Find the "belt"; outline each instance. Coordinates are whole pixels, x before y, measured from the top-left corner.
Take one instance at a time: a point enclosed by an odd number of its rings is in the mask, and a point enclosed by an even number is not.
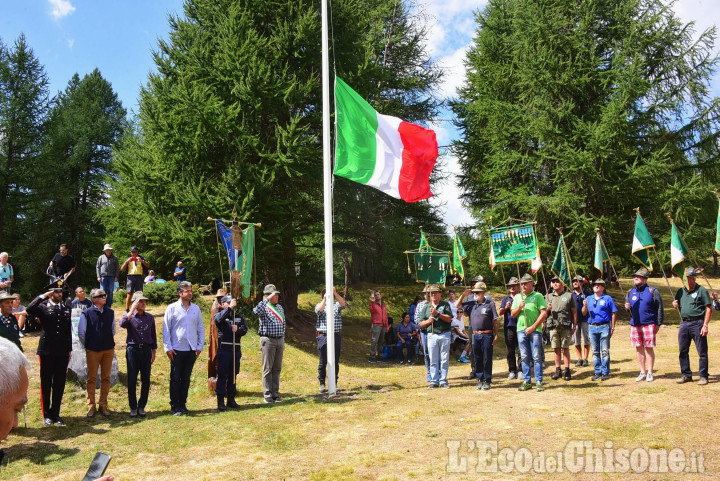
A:
[[[128,347],[132,347],[140,349],[146,348],[150,348],[150,345],[146,344],[128,344]]]
[[[473,334],[489,334],[493,333],[493,330],[486,330],[482,331],[473,331]]]
[[[701,320],[704,320],[704,316],[700,316],[702,317],[690,318],[682,318],[682,322],[693,322]]]
[[[606,325],[610,323],[608,322],[605,322],[601,323],[587,323],[590,325],[598,326],[602,325]]]
[[[264,335],[259,336],[261,337],[265,337],[273,339],[281,339],[284,337],[282,336],[274,336]]]

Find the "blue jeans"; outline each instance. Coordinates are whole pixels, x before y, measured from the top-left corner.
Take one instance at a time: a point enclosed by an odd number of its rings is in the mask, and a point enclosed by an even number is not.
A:
[[[526,334],[524,330],[518,330],[517,335],[524,381],[530,384],[531,380],[531,355],[534,365],[536,382],[542,382],[543,378],[544,356],[544,348],[542,332],[535,330],[530,335]]]
[[[447,376],[449,368],[449,364],[450,342],[451,336],[450,332],[440,334],[428,333],[427,338],[429,357],[431,382],[434,384],[447,384]]]
[[[588,329],[594,365],[594,370],[595,374],[605,375],[609,375],[610,357],[609,351],[610,349],[610,323],[600,324],[590,324]]]
[[[678,333],[679,353],[679,359],[682,375],[686,377],[692,377],[692,370],[690,366],[689,352],[691,341],[695,343],[699,358],[699,376],[702,378],[708,378],[708,349],[707,336],[701,336],[700,331],[705,320],[701,319],[694,321],[687,321],[681,322]]]
[[[427,332],[420,331],[420,335],[421,337],[424,355],[424,361],[426,369],[427,375],[430,376],[430,361],[428,347],[427,336]]]
[[[476,378],[481,381],[491,382],[492,374],[492,367],[493,345],[494,334],[490,333],[491,334],[473,334],[473,350]]]
[[[129,406],[131,410],[142,409],[146,408],[149,393],[150,385],[152,350],[148,345],[141,348],[134,345],[128,345],[126,348],[127,372],[128,377],[127,381]],[[139,403],[137,399],[137,379],[139,373],[141,381],[141,390]]]
[[[112,306],[115,281],[115,278],[111,276],[105,276],[101,278],[101,288],[105,291],[106,295],[106,307],[110,307]]]

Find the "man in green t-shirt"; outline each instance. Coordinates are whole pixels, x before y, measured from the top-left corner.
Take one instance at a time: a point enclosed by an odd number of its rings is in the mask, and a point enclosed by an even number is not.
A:
[[[448,302],[441,299],[441,288],[436,285],[430,285],[427,290],[431,296],[430,302],[425,305],[420,315],[420,328],[427,328],[427,339],[430,362],[430,380],[429,388],[449,388],[447,377],[449,365],[452,311]]]
[[[543,325],[547,316],[547,305],[545,299],[541,294],[534,291],[535,284],[531,274],[525,274],[520,280],[521,292],[514,297],[510,315],[517,318],[517,334],[524,380],[519,388],[520,392],[531,389],[531,355],[534,364],[536,387],[539,392],[543,390],[543,377],[544,349],[542,335]]]
[[[687,267],[685,273],[687,280],[687,286],[678,290],[673,303],[674,308],[679,309],[681,317],[681,323],[678,334],[679,350],[679,358],[682,375],[681,379],[676,382],[680,384],[692,381],[692,373],[689,360],[689,351],[691,339],[695,344],[699,357],[699,385],[706,385],[708,381],[708,348],[707,337],[712,305],[709,294],[703,286],[697,284],[695,278],[700,271],[692,267]]]

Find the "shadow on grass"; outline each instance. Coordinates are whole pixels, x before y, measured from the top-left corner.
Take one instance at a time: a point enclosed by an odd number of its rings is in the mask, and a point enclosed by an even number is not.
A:
[[[6,459],[10,462],[16,461],[22,459],[37,465],[43,465],[73,456],[79,452],[80,448],[60,448],[57,444],[43,441],[38,441],[28,444],[17,444],[7,449],[7,455]]]

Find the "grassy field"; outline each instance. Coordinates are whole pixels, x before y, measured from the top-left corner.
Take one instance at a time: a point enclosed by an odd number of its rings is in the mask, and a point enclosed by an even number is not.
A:
[[[240,410],[218,413],[206,382],[206,351],[196,362],[188,406],[193,415],[176,419],[168,413],[169,360],[159,353],[153,372],[147,419],[133,419],[128,416],[124,330],[119,329],[115,340],[122,381],[110,390],[111,417],[85,419],[85,390],[79,385],[68,382],[61,412],[67,427],[43,427],[40,411],[36,334],[22,340],[31,362],[27,428],[16,429],[4,445],[11,462],[0,472],[0,479],[42,480],[80,480],[97,450],[113,455],[108,472],[123,480],[308,479],[312,480],[477,479],[718,479],[720,475],[720,449],[716,442],[717,416],[712,410],[720,400],[717,358],[720,323],[713,320],[710,327],[710,385],[675,384],[679,377],[677,338],[678,320],[671,307],[667,287],[651,281],[662,291],[670,323],[659,331],[655,382],[633,382],[638,372],[634,349],[630,347],[626,313],[622,312],[611,346],[611,379],[605,383],[591,382],[592,368],[573,368],[573,381],[551,381],[552,351],[546,350],[546,391],[517,392],[518,381],[508,381],[503,340],[496,345],[493,389],[476,391],[475,382],[465,379],[470,368],[451,359],[450,390],[427,390],[423,365],[368,364],[369,325],[366,301],[371,285],[352,290],[352,302],[344,318],[339,394],[329,399],[317,394],[317,359],[313,327],[309,321],[299,322],[289,330],[281,379],[282,404],[264,405],[261,393],[260,357],[258,336],[251,331],[243,340],[243,358],[238,382]],[[582,465],[581,458],[568,459],[569,451],[583,441],[615,457],[619,464],[606,464],[604,470],[634,466],[641,473],[570,473]],[[687,457],[690,470],[704,469],[704,473],[649,472],[644,463],[649,450],[676,450]],[[500,462],[499,473],[484,473],[480,453],[494,442],[507,458],[511,449],[518,468]],[[380,286],[396,320],[417,290],[412,288],[392,289]],[[309,292],[300,297],[300,308],[310,311],[320,296]],[[563,471],[548,475],[542,471],[556,471],[557,452],[564,453]],[[163,305],[149,308],[157,316],[160,336]],[[535,467],[523,465],[523,455],[534,455]],[[697,354],[691,346],[691,365],[697,370]],[[679,467],[660,463],[660,471]],[[618,305],[622,293],[614,289]]]

